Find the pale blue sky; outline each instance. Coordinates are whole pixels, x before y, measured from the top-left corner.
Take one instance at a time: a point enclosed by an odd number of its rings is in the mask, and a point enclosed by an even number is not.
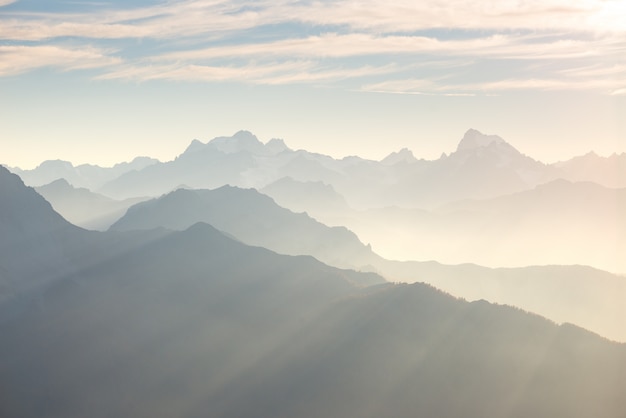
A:
[[[433,158],[453,150],[468,127],[501,136],[523,152],[548,163],[594,150],[602,155],[626,151],[626,0],[589,0],[479,1],[475,0],[383,1],[302,1],[280,0],[247,2],[214,0],[176,1],[86,1],[0,0],[0,163],[29,168],[48,158],[109,165],[144,154],[168,161],[181,152],[194,137],[204,141],[243,129],[252,130],[263,142],[279,136],[290,146],[338,156],[357,154],[375,160],[406,146],[418,157]]]

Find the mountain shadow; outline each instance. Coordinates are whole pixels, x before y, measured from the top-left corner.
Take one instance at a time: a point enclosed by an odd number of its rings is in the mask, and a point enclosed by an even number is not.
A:
[[[112,231],[150,229],[160,227],[176,230],[183,230],[197,222],[206,222],[248,244],[261,246],[283,254],[294,255],[311,255],[328,264],[343,268],[367,269],[377,257],[369,248],[359,241],[356,235],[343,227],[328,227],[316,221],[303,213],[294,213],[277,205],[272,199],[252,189],[243,189],[227,186],[212,190],[190,190],[180,189],[154,200],[140,203],[130,208],[124,216],[110,227]]]
[[[21,238],[33,254],[49,254],[49,244],[41,238],[59,229],[70,231],[63,241],[82,247],[78,263],[60,257],[58,264],[73,264],[56,271],[54,279],[34,282],[38,298],[0,323],[0,417],[128,417],[329,417],[429,416],[448,417],[617,417],[626,409],[623,389],[626,382],[626,348],[570,325],[558,326],[538,316],[482,301],[467,303],[422,284],[362,286],[358,283],[381,282],[374,275],[329,267],[309,256],[285,256],[231,239],[207,224],[197,223],[182,231],[104,233],[84,231],[65,222],[40,196],[14,176],[1,171],[0,228],[11,235],[0,235],[7,249],[22,229],[29,232]],[[0,312],[10,302],[0,302]]]
[[[0,237],[0,299],[7,298],[20,289],[27,288],[42,277],[60,274],[66,269],[69,255],[75,253],[88,238],[89,233],[69,223],[53,210],[50,204],[33,189],[26,187],[19,177],[0,165]]]
[[[67,220],[72,223],[83,228],[93,230],[106,230],[125,213],[128,208],[133,205],[147,199],[145,198],[136,198],[119,201],[107,197],[93,192],[85,188],[76,188],[71,185],[64,179],[58,179],[46,185],[34,188],[35,190],[51,203],[52,207]]]
[[[19,177],[0,166],[0,302],[5,302],[4,310],[0,309],[0,321],[4,320],[9,312],[37,297],[46,286],[74,271],[80,270],[86,266],[106,260],[135,246],[140,246],[162,235],[164,231],[144,231],[124,233],[98,233],[80,228],[68,222],[52,208],[51,204],[32,188],[26,187]]]
[[[350,232],[342,228],[330,228],[313,220],[304,214],[295,214],[278,206],[270,199],[253,190],[234,188],[228,186],[214,190],[178,190],[160,198],[134,206],[111,230],[147,229],[161,227],[177,230],[183,230],[196,222],[206,222],[246,243],[265,247],[284,254],[309,254],[331,265],[377,272],[391,282],[425,282],[456,296],[471,300],[485,299],[492,302],[512,305],[544,316],[559,323],[566,322],[573,323],[617,341],[626,341],[626,327],[621,319],[626,313],[622,300],[626,295],[626,280],[614,274],[582,266],[539,266],[530,268],[492,269],[469,264],[446,265],[430,261],[397,262],[385,260],[363,244]],[[390,234],[397,216],[388,218],[386,232]],[[425,242],[420,244],[436,243],[432,237],[418,234]],[[399,241],[402,235],[393,234]]]
[[[469,417],[616,417],[626,406],[622,393],[626,378],[626,348],[569,325],[558,327],[545,319],[508,307],[460,301],[424,285],[385,285],[363,288],[354,285],[362,274],[328,267],[309,257],[284,256],[234,241],[206,224],[197,224],[184,231],[174,232],[105,262],[82,270],[46,288],[37,307],[0,324],[0,412],[3,416],[40,417],[126,416],[145,417],[292,417],[464,416]]]

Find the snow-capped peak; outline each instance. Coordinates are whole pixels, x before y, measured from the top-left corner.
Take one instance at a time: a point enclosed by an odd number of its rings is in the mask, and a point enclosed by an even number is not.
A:
[[[496,135],[486,135],[474,129],[469,129],[465,134],[463,138],[460,142],[457,148],[457,151],[468,150],[479,148],[486,147],[494,143],[498,145],[505,144],[507,143],[500,137]]]

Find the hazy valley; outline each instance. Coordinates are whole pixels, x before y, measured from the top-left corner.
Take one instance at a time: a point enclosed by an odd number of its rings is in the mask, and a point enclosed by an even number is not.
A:
[[[626,49],[626,0],[485,1],[481,0],[368,1],[122,0],[72,1],[0,0],[0,418],[626,418]]]
[[[435,160],[418,159],[406,148],[378,162],[351,156],[340,160],[303,150],[292,150],[280,139],[263,143],[246,131],[204,143],[195,140],[174,161],[161,162],[144,157],[108,168],[48,160],[33,170],[0,170],[0,416],[206,416],[320,416],[615,417],[625,410],[626,343],[626,263],[626,154],[605,158],[592,154],[549,165],[522,154],[499,137],[469,129],[454,152]]]

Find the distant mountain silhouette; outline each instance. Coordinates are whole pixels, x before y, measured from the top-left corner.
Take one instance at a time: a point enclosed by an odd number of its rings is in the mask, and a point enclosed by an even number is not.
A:
[[[272,149],[272,146],[266,147],[258,138],[248,131],[240,131],[231,137],[219,137],[212,140],[205,145],[198,145],[194,150],[187,149],[186,153],[209,149],[213,150],[217,150],[226,154],[233,154],[241,152],[247,152],[254,155],[274,155],[277,151],[276,149]],[[287,148],[286,147],[278,150],[280,152]]]
[[[335,191],[333,187],[320,181],[314,182],[308,182],[298,181],[288,177],[284,177],[259,190],[262,193],[269,196],[279,205],[295,212],[306,212],[311,216],[322,221],[331,217],[341,217],[351,210],[344,197]]]
[[[486,148],[493,146],[498,147],[513,148],[500,137],[496,135],[486,135],[474,129],[469,129],[466,133],[457,147],[457,152],[462,152],[473,151],[477,149]]]
[[[42,162],[39,166],[31,170],[22,170],[18,168],[13,168],[10,170],[19,175],[26,184],[33,187],[43,186],[59,179],[64,179],[77,188],[87,188],[91,190],[95,190],[101,187],[105,183],[114,179],[125,173],[136,170],[140,170],[158,162],[158,160],[146,157],[137,157],[131,162],[125,162],[114,165],[116,166],[103,168],[95,165],[85,164],[74,167],[69,161],[55,160],[50,160]]]
[[[381,161],[381,164],[386,165],[392,165],[406,163],[404,164],[409,164],[417,162],[417,161],[412,152],[408,148],[404,148],[399,151],[391,153]]]
[[[558,176],[556,170],[521,153],[501,138],[494,135],[485,135],[471,128],[465,135],[454,152],[433,162],[424,168],[417,166],[400,181],[391,185],[388,192],[392,197],[385,206],[394,205],[409,207],[432,208],[443,203],[468,198],[487,198],[522,191]]]
[[[88,229],[97,230],[105,230],[122,216],[128,208],[134,204],[147,199],[145,198],[135,198],[122,201],[118,201],[93,192],[85,188],[76,188],[71,185],[64,179],[58,179],[49,184],[35,188],[35,190],[51,203],[53,208],[72,224]]]
[[[331,186],[347,200],[350,205],[357,208],[380,207],[392,205],[415,207],[433,207],[443,203],[466,198],[486,198],[521,191],[557,177],[560,172],[557,168],[546,165],[522,154],[496,135],[485,135],[471,128],[464,136],[455,152],[434,161],[417,160],[408,149],[393,153],[380,162],[367,160],[357,157],[347,157],[340,160],[303,150],[293,151],[282,141],[276,139],[264,144],[248,131],[241,131],[230,137],[218,137],[205,144],[195,139],[185,151],[173,161],[155,164],[137,172],[129,172],[103,186],[99,191],[105,195],[119,199],[145,195],[157,196],[167,192],[179,184],[186,184],[193,188],[215,188],[228,184],[232,186],[262,188],[287,176],[299,182],[322,182]]]
[[[148,229],[160,227],[176,230],[183,230],[198,222],[206,222],[240,240],[250,245],[263,246],[279,253],[293,255],[311,255],[326,263],[343,268],[360,268],[370,265],[377,256],[367,247],[361,243],[355,235],[344,227],[328,227],[303,214],[294,213],[277,205],[272,199],[252,189],[243,189],[227,186],[212,190],[191,190],[179,189],[160,198],[138,204],[130,208],[124,216],[110,227],[114,231]]]
[[[608,157],[602,157],[592,152],[582,156],[576,157],[566,161],[560,162],[553,164],[562,172],[561,176],[566,179],[574,182],[589,181],[604,185],[605,187],[622,188],[626,188],[626,153],[619,154],[614,154]]]
[[[340,160],[303,150],[292,150],[281,139],[273,139],[264,144],[250,132],[240,131],[230,137],[219,137],[205,143],[195,139],[184,152],[172,161],[161,163],[145,157],[107,169],[88,165],[75,166],[63,161],[46,161],[34,170],[13,169],[28,185],[41,186],[63,177],[75,187],[85,187],[118,200],[146,195],[159,196],[182,184],[195,188],[213,189],[227,184],[240,187],[260,189],[285,177],[304,182],[322,182],[329,185],[346,198],[349,205],[358,209],[377,208],[388,206],[415,207],[431,209],[443,204],[462,199],[485,199],[530,189],[540,184],[559,178],[575,181],[592,181],[607,187],[626,187],[625,154],[602,158],[592,153],[566,161],[553,164],[545,164],[523,154],[497,135],[486,135],[472,128],[464,135],[455,151],[436,160],[416,159],[407,148],[391,154],[380,162],[350,156]]]
[[[213,191],[201,190],[178,190],[159,199],[139,204],[129,210],[125,217],[112,226],[112,230],[151,229],[159,226],[177,230],[182,230],[199,221],[207,222],[248,244],[263,246],[281,253],[313,255],[324,262],[341,267],[355,267],[378,272],[391,281],[425,282],[468,300],[486,299],[493,302],[510,304],[545,316],[559,322],[571,322],[620,341],[626,341],[626,327],[619,318],[626,314],[621,300],[626,297],[626,281],[616,275],[580,266],[564,267],[551,266],[513,269],[496,269],[467,265],[444,265],[432,262],[400,262],[384,260],[345,229],[329,228],[302,214],[296,214],[279,207],[271,200],[253,190],[224,187]],[[402,245],[420,247],[436,242],[437,237],[413,232],[415,237],[423,242],[405,241],[399,230],[404,227],[410,235],[413,231],[405,225],[406,220],[396,214],[380,218],[381,227]],[[603,201],[597,201],[601,208]],[[494,217],[489,211],[487,217]],[[399,219],[401,224],[393,224]]]
[[[271,151],[271,147],[267,148],[251,134],[245,131],[240,131],[230,138],[222,137],[216,138],[205,145],[196,139],[192,142],[185,152],[172,161],[156,164],[137,172],[129,172],[106,184],[98,191],[103,194],[118,199],[124,199],[143,195],[156,196],[167,193],[180,184],[185,184],[193,188],[216,188],[227,184],[236,185],[241,185],[245,183],[245,172],[256,165],[257,151],[265,158]]]
[[[572,323],[616,341],[626,342],[626,325],[623,320],[626,315],[626,306],[622,303],[626,295],[626,279],[622,276],[580,265],[560,266],[556,265],[536,266],[517,268],[489,268],[471,264],[447,265],[431,261],[426,262],[408,261],[382,261],[376,266],[390,282],[425,282],[453,295],[470,301],[479,300],[519,307],[527,311],[536,313],[559,323]]]
[[[550,264],[585,264],[616,273],[626,273],[626,259],[620,255],[626,251],[626,220],[625,214],[626,189],[609,189],[590,182],[573,183],[563,180],[555,180],[529,190],[485,200],[466,200],[449,203],[431,211],[412,209],[388,208],[354,213],[344,218],[344,224],[372,245],[374,249],[387,258],[410,259],[433,259],[449,265],[470,262],[483,265],[510,267]]]
[[[354,157],[337,159],[303,150],[292,151],[282,140],[272,140],[265,144],[246,131],[204,143],[196,140],[175,161],[153,164],[140,170],[131,171],[107,183],[102,190],[117,198],[167,193],[183,184],[193,188],[217,188],[227,184],[270,190],[288,176],[293,180],[273,192],[280,203],[297,212],[305,211],[315,218],[330,225],[344,225],[355,231],[363,242],[372,243],[374,250],[390,258],[427,260],[434,259],[446,263],[474,262],[493,266],[535,264],[589,264],[612,271],[621,271],[623,216],[619,215],[620,191],[587,192],[590,187],[576,185],[570,190],[558,182],[539,185],[560,177],[584,179],[589,167],[609,167],[604,175],[589,175],[599,181],[620,180],[620,156],[605,158],[590,155],[562,163],[547,165],[524,155],[501,138],[471,130],[465,134],[455,152],[432,161],[416,159],[409,150],[401,150],[380,162]],[[277,251],[295,253],[287,244],[296,241],[297,253],[310,254],[335,265],[375,270],[393,279],[393,269],[347,232],[340,238],[303,229],[295,222],[293,231],[281,233],[286,239],[255,244],[273,246]],[[567,320],[621,340],[621,330],[614,331],[598,325],[612,323],[611,312],[619,312],[616,300],[609,298],[597,321],[591,314],[597,306],[596,295],[586,291],[596,278],[595,270],[578,268],[571,273],[580,279],[568,284],[582,299],[579,308],[569,299],[556,309],[535,308],[532,293],[518,292],[523,298],[514,299],[517,306],[542,313],[558,321]],[[438,273],[422,274],[427,264],[417,263],[403,280],[422,280],[439,286],[443,276],[457,287],[446,289],[460,296],[508,302],[513,299],[492,295],[506,295],[526,282],[533,282],[537,292],[544,290],[532,276],[525,281],[522,276],[497,293],[499,280],[489,279],[483,288],[480,277],[468,280],[483,291],[478,295],[459,283],[466,266],[452,267],[439,265]],[[613,274],[602,294],[622,294]],[[550,267],[540,268],[532,274],[538,277],[550,277]],[[331,204],[334,194],[345,199],[348,208]],[[487,204],[454,203],[463,198],[479,199]],[[317,194],[327,200],[325,206],[305,197]],[[546,290],[562,280],[545,282]],[[485,275],[492,277],[493,270],[485,269]],[[594,320],[578,322],[585,315]],[[550,200],[545,197],[551,194],[560,197]],[[121,237],[116,245],[123,247]]]

